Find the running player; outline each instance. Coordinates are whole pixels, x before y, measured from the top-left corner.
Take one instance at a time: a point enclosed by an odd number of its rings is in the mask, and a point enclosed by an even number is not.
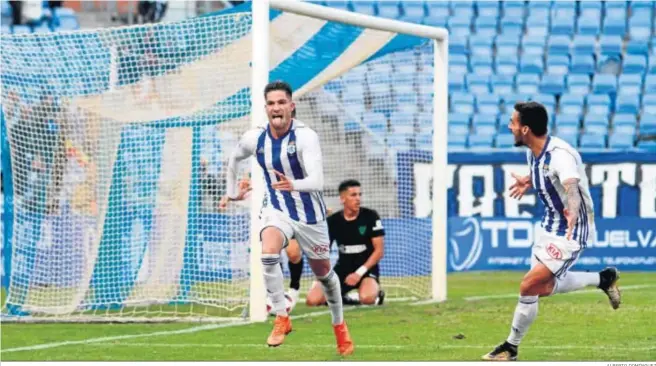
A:
[[[376,211],[361,206],[361,184],[355,180],[346,180],[339,185],[340,198],[344,209],[328,217],[328,224],[331,243],[335,243],[339,251],[339,258],[333,270],[339,277],[344,302],[349,304],[382,305],[384,300],[384,294],[379,285],[379,263],[383,256],[384,250],[383,238],[385,234],[380,218]],[[305,302],[309,306],[318,306],[326,302],[322,288],[315,282],[309,292]],[[354,289],[358,289],[358,301],[351,300],[344,295]]]
[[[516,181],[510,188],[510,196],[519,199],[533,186],[545,207],[542,223],[543,232],[532,247],[532,261],[531,268],[520,284],[519,300],[515,310],[510,333],[506,341],[484,356],[483,360],[495,360],[508,361],[517,359],[519,344],[537,315],[539,297],[578,290],[588,286],[596,286],[608,296],[613,309],[617,309],[622,301],[617,283],[620,273],[614,268],[607,268],[598,273],[568,271],[576,262],[582,251],[595,236],[593,205],[589,191],[588,181],[580,154],[571,146],[561,139],[547,135],[548,117],[545,107],[536,102],[516,103],[508,126],[515,138],[515,146],[526,146],[530,175],[523,177],[513,175]]]
[[[261,225],[262,257],[265,285],[277,315],[267,344],[274,347],[283,344],[286,335],[292,331],[291,321],[285,309],[283,276],[280,264],[280,253],[293,236],[307,257],[311,268],[327,296],[339,354],[344,355],[352,354],[354,347],[344,320],[340,284],[336,274],[332,271],[329,258],[329,241],[325,206],[322,195],[323,183],[323,166],[319,138],[317,134],[302,122],[292,117],[295,105],[292,99],[292,90],[288,83],[280,81],[268,83],[264,91],[268,124],[248,131],[243,135],[228,162],[227,181],[227,195],[222,198],[220,205],[224,209],[230,200],[243,200],[248,190],[240,187],[237,182],[237,162],[254,155],[263,171],[266,182],[265,206],[261,214]]]

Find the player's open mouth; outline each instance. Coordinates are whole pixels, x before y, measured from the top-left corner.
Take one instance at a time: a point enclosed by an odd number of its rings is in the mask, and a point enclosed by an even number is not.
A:
[[[282,122],[283,118],[283,116],[281,115],[272,115],[272,120],[275,122]]]

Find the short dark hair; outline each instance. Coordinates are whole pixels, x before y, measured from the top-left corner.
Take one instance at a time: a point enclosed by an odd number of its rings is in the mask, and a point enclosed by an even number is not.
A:
[[[290,85],[286,82],[279,80],[268,83],[265,87],[264,92],[265,99],[267,95],[267,94],[272,91],[279,90],[284,91],[291,100],[292,96],[292,89]]]
[[[338,190],[340,194],[345,191],[352,187],[359,187],[361,186],[360,182],[354,179],[350,179],[344,181],[339,184]]]
[[[514,109],[518,112],[520,124],[529,127],[533,134],[538,137],[544,136],[547,132],[548,126],[548,115],[545,107],[540,103],[533,101],[526,102],[518,102],[514,105]]]

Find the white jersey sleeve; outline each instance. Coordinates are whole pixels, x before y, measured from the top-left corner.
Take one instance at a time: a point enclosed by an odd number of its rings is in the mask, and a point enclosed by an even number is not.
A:
[[[228,197],[232,199],[236,198],[238,194],[237,175],[238,171],[237,170],[239,162],[251,156],[255,153],[258,138],[262,132],[262,129],[251,129],[242,135],[237,146],[230,155],[228,162],[228,166],[226,174],[226,193]]]
[[[292,181],[294,191],[304,192],[319,191],[323,191],[324,179],[322,156],[319,138],[317,133],[311,129],[307,128],[299,128],[297,131],[297,143],[303,164],[303,168],[306,174],[305,178]]]
[[[557,176],[561,184],[570,179],[581,179],[576,158],[573,154],[566,150],[561,148],[557,148],[552,151],[552,155],[551,166],[553,170]]]

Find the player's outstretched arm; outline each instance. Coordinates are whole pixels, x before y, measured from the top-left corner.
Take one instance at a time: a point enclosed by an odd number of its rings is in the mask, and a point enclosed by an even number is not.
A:
[[[238,164],[239,162],[253,155],[256,148],[258,138],[260,131],[258,130],[250,130],[243,135],[238,144],[229,157],[226,175],[226,193],[220,202],[219,207],[222,209],[226,208],[229,201],[238,200],[243,200],[247,192],[250,191],[250,185],[237,184]]]

